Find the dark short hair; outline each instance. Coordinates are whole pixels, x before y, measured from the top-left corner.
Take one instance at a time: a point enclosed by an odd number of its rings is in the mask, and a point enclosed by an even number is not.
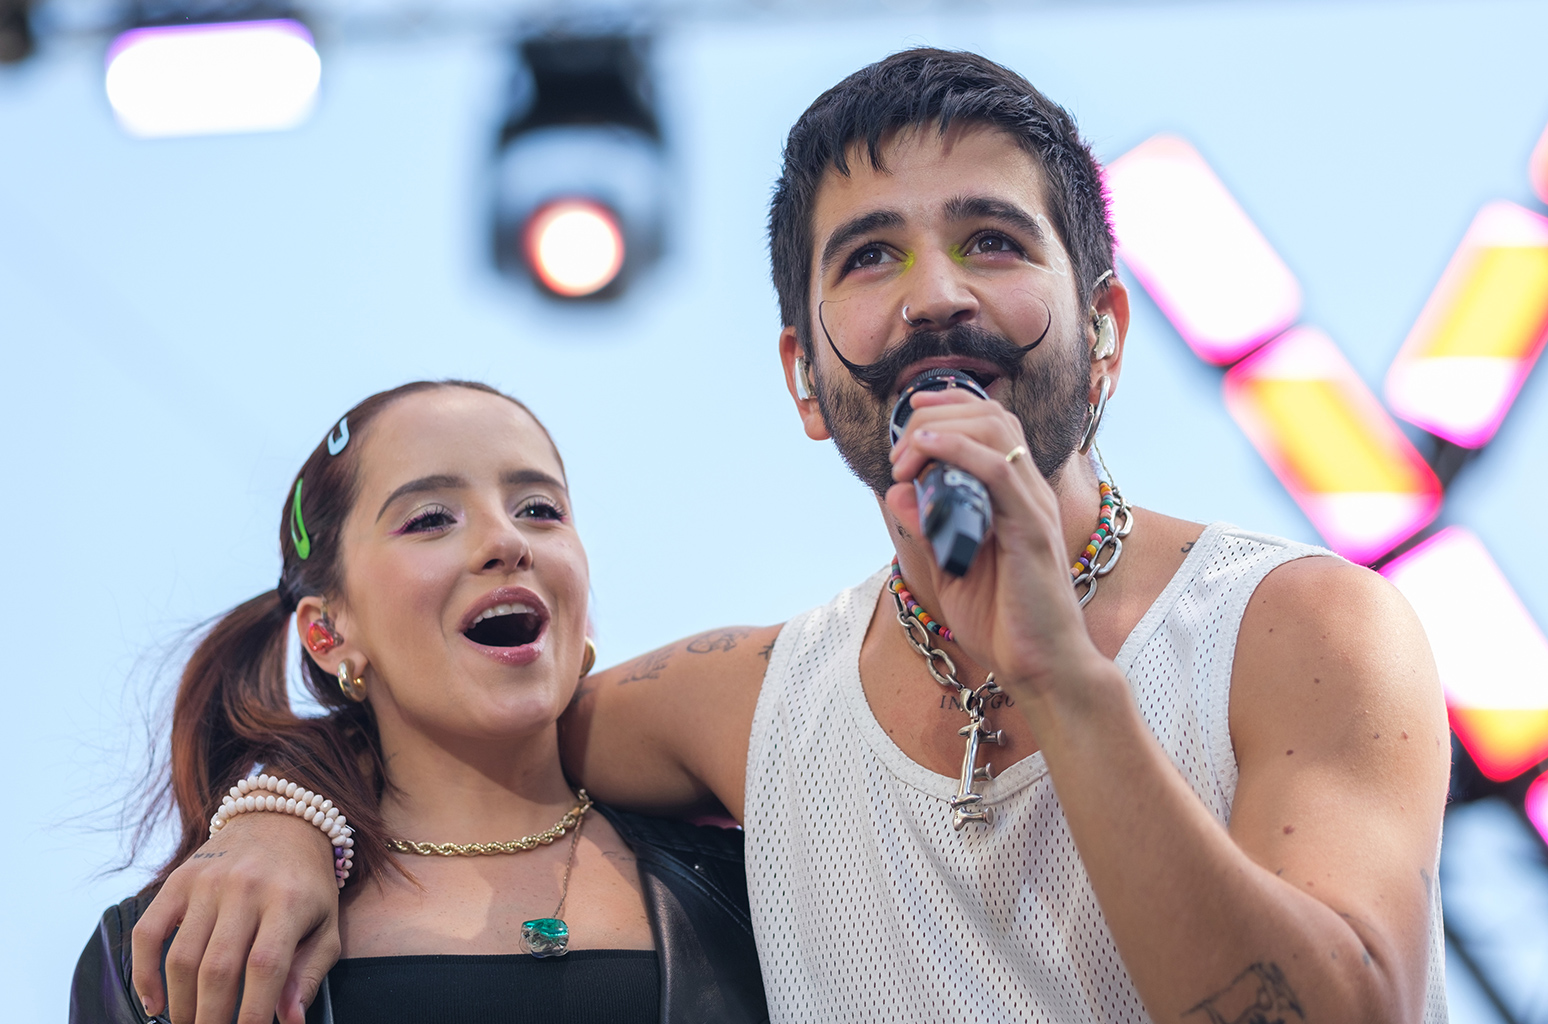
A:
[[[1079,295],[1089,295],[1100,275],[1113,267],[1113,241],[1099,167],[1070,115],[1015,72],[974,53],[916,47],[860,69],[820,96],[793,125],[784,148],[783,167],[771,204],[769,226],[772,271],[783,323],[795,326],[803,347],[810,355],[809,306],[811,257],[814,245],[812,215],[819,184],[830,168],[849,175],[848,149],[862,141],[872,168],[885,171],[880,151],[884,141],[899,129],[934,125],[943,134],[955,123],[977,123],[1003,130],[1038,160],[1047,175],[1049,216],[1070,254]]]

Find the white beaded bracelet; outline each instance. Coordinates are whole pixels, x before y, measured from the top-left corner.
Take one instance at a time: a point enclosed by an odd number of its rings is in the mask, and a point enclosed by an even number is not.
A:
[[[339,888],[344,886],[353,863],[353,831],[332,801],[283,778],[262,774],[254,778],[243,779],[230,789],[210,823],[210,838],[214,837],[232,817],[246,812],[267,811],[292,814],[314,825],[328,837],[333,849],[336,877]]]

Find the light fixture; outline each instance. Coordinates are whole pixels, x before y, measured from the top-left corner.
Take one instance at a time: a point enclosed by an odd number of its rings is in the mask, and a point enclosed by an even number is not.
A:
[[[1370,563],[1429,523],[1439,511],[1443,494],[1437,477],[1368,389],[1330,338],[1314,328],[1294,327],[1227,371],[1223,391],[1228,410],[1331,548],[1355,562]]]
[[[322,67],[309,30],[290,17],[139,26],[122,33],[108,47],[105,91],[121,127],[134,136],[148,138],[284,130],[304,122],[315,103]]]
[[[36,41],[30,15],[33,0],[0,0],[0,64],[20,62],[33,53]]]
[[[1548,220],[1511,202],[1497,201],[1487,204],[1474,219],[1388,372],[1385,392],[1395,414],[1463,448],[1480,448],[1494,436],[1548,339]]]
[[[1295,323],[1301,307],[1301,290],[1294,276],[1196,149],[1182,138],[1162,134],[1146,141],[1107,166],[1105,176],[1119,255],[1198,356],[1215,365],[1230,364]]]
[[[625,258],[625,241],[616,216],[601,204],[585,199],[560,199],[540,206],[527,221],[525,254],[534,274],[543,286],[558,296],[574,298],[590,295],[604,288],[616,278]]]
[[[610,298],[620,294],[627,280],[655,258],[660,246],[664,216],[663,153],[646,70],[644,41],[633,36],[539,36],[520,45],[515,94],[502,131],[494,176],[494,252],[497,267],[509,275],[532,279],[546,295],[565,300]]]
[[[1468,530],[1455,526],[1446,528],[1388,563],[1381,570],[1413,607],[1425,629],[1446,696],[1452,728],[1481,772],[1497,782],[1515,778],[1548,756],[1548,643],[1480,539]]]

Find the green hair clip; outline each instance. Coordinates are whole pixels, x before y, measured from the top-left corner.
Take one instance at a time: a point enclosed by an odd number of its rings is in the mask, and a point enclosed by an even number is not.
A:
[[[290,533],[294,548],[299,558],[305,560],[310,556],[311,542],[303,522],[301,502],[303,480],[298,480],[294,493],[290,527]]]

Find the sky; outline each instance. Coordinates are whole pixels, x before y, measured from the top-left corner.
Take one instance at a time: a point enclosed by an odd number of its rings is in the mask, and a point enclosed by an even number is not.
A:
[[[785,130],[812,99],[850,71],[907,45],[971,47],[1020,71],[1073,112],[1104,161],[1165,130],[1197,146],[1298,278],[1305,296],[1302,322],[1325,329],[1377,393],[1385,371],[1477,208],[1499,197],[1542,211],[1527,182],[1527,156],[1548,120],[1548,87],[1539,71],[1548,6],[1472,0],[1442,3],[1227,3],[882,13],[848,18],[734,18],[663,23],[652,52],[671,177],[666,255],[618,303],[562,307],[496,274],[486,261],[490,170],[509,66],[505,40],[471,35],[320,40],[323,92],[311,121],[287,133],[144,142],[117,129],[102,91],[103,40],[59,44],[0,76],[0,473],[12,483],[13,523],[38,517],[37,533],[12,532],[0,596],[13,731],[0,756],[13,795],[1,861],[13,883],[0,963],[14,1017],[59,1018],[75,959],[104,907],[140,887],[154,863],[105,875],[122,853],[121,810],[141,788],[144,742],[173,680],[179,641],[199,623],[275,584],[279,511],[295,469],[346,408],[371,392],[417,378],[481,378],[526,400],[553,432],[570,472],[577,519],[589,552],[602,665],[717,624],[781,622],[881,568],[891,551],[873,501],[827,445],[805,439],[780,374],[763,226]],[[1105,419],[1100,446],[1127,498],[1141,506],[1314,542],[1318,537],[1223,409],[1220,373],[1199,363],[1138,288],[1122,382]],[[1495,443],[1463,471],[1441,516],[1479,532],[1537,621],[1548,622],[1548,550],[1521,540],[1548,493],[1544,383],[1531,379]]]

